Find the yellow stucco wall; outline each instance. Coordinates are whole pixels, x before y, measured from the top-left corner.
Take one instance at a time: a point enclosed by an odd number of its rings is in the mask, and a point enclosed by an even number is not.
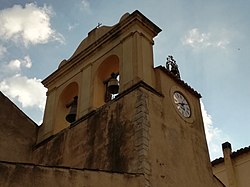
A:
[[[96,28],[89,32],[88,36],[79,46],[75,53],[67,60],[63,60],[58,69],[51,75],[42,82],[48,88],[46,105],[43,124],[39,131],[37,142],[41,141],[69,126],[67,122],[59,120],[65,118],[65,107],[62,106],[58,107],[60,101],[60,97],[64,89],[73,82],[76,82],[79,88],[77,93],[80,104],[78,106],[77,119],[91,111],[105,104],[104,99],[104,94],[105,90],[103,81],[108,78],[112,72],[119,72],[120,76],[120,85],[119,92],[122,92],[138,82],[143,81],[155,88],[155,75],[153,72],[153,37],[157,35],[160,29],[137,11],[129,15],[126,14],[120,21],[120,22],[112,27],[105,26]]]
[[[149,114],[150,129],[149,134],[150,138],[149,149],[149,161],[151,165],[151,175],[152,186],[208,186],[206,187],[215,186],[221,186],[221,184],[213,177],[211,165],[210,163],[201,113],[199,99],[196,95],[191,93],[176,81],[163,72],[156,69],[159,77],[161,90],[164,96],[164,98],[156,97],[150,93],[148,106],[150,111]],[[185,96],[191,107],[191,111],[192,113],[190,118],[183,118],[175,108],[173,100],[173,91],[179,91]]]
[[[249,176],[250,172],[250,151],[247,152],[242,154],[241,154],[236,157],[232,157],[233,170],[235,179],[236,179],[236,183],[237,187],[248,187],[250,184],[250,180]],[[221,163],[213,165],[213,173],[224,183],[226,187],[230,187],[229,182],[229,180],[227,174],[227,170],[223,161]]]

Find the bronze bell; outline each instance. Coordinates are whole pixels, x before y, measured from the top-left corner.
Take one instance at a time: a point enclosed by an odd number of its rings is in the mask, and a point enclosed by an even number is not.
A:
[[[69,123],[73,123],[76,119],[77,107],[77,98],[79,97],[75,96],[73,101],[67,105],[66,106],[67,108],[71,107],[69,112],[67,116],[66,115],[66,119]]]
[[[114,73],[112,73],[111,76],[110,80],[108,82],[107,89],[109,93],[113,94],[117,94],[119,90],[119,82],[116,77],[118,76]]]

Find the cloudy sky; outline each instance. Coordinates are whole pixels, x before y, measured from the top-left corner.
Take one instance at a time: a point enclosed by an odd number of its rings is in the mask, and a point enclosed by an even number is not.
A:
[[[38,124],[41,124],[46,96],[46,90],[40,82],[55,70],[63,59],[67,59],[71,56],[78,45],[87,35],[87,33],[100,23],[104,25],[112,25],[118,22],[121,16],[127,12],[132,12],[137,9],[162,29],[162,31],[155,40],[154,51],[155,66],[164,65],[168,55],[173,55],[179,66],[182,79],[203,95],[201,105],[203,113],[211,159],[221,156],[221,144],[226,141],[231,142],[234,150],[250,145],[250,138],[249,134],[250,128],[250,86],[249,82],[250,76],[250,16],[249,12],[250,1],[244,0],[212,0],[208,1],[188,0],[128,0],[124,1],[118,0],[75,0],[71,1],[53,0],[41,0],[37,1],[25,0],[0,0],[0,90]]]

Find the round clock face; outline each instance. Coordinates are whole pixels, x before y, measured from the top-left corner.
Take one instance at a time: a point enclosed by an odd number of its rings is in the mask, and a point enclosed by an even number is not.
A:
[[[189,118],[191,115],[191,109],[187,101],[183,95],[179,92],[174,92],[173,96],[175,105],[177,109],[182,116],[186,118]]]

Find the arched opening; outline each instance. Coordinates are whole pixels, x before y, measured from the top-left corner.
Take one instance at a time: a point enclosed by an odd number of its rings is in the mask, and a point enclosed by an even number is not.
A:
[[[96,73],[94,84],[94,102],[93,100],[94,107],[98,108],[107,102],[107,98],[104,97],[108,96],[104,93],[106,93],[107,86],[105,83],[105,81],[109,80],[111,78],[111,74],[113,73],[117,74],[117,78],[119,74],[119,59],[116,55],[112,55],[108,57],[99,65],[99,66]]]
[[[56,133],[65,128],[69,126],[70,123],[65,119],[66,117],[69,113],[71,109],[71,105],[74,100],[78,95],[78,89],[79,91],[78,85],[76,82],[72,82],[64,88],[60,95],[57,106],[56,115],[56,120],[54,129],[55,133]]]

